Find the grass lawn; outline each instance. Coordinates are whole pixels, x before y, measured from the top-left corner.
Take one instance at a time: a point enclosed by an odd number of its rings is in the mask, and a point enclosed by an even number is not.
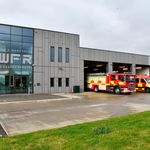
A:
[[[131,115],[99,121],[70,126],[62,128],[43,131],[36,132],[28,134],[21,135],[3,138],[0,138],[0,150],[150,150],[150,110],[149,112],[145,112],[137,114]]]

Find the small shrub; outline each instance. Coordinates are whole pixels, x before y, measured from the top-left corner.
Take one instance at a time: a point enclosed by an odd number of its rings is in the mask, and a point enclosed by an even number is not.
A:
[[[99,126],[92,129],[93,136],[94,135],[107,134],[111,132],[110,128],[109,127]]]

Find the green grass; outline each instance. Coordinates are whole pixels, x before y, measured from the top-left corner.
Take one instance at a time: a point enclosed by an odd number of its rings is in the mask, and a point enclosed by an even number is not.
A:
[[[137,114],[116,118],[108,119],[106,120],[87,123],[76,125],[66,127],[57,129],[42,131],[10,137],[0,138],[0,150],[150,150],[150,110],[149,112],[145,112]]]

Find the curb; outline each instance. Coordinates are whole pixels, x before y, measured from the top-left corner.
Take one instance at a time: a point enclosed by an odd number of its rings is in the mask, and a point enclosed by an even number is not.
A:
[[[0,121],[0,124],[6,134],[5,136],[8,136],[8,133],[6,129],[4,124]],[[2,137],[3,137],[3,136],[2,135]]]

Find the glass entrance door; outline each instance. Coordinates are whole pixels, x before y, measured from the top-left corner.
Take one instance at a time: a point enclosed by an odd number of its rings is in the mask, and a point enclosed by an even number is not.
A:
[[[27,89],[28,85],[28,76],[15,76],[15,86],[14,87],[15,93],[27,93],[28,91],[28,87]]]

